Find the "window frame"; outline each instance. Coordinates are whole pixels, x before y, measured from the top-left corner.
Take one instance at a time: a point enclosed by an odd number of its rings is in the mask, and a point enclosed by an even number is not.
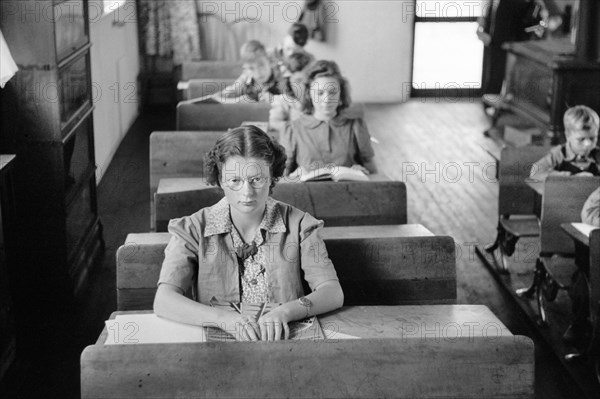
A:
[[[414,82],[414,60],[416,41],[416,27],[417,23],[436,23],[447,22],[454,23],[477,22],[479,17],[474,15],[466,17],[447,17],[439,16],[441,17],[420,16],[415,12],[413,20],[413,37],[412,50],[413,58],[411,66],[411,89],[410,93],[411,97],[445,97],[449,98],[460,97],[480,97],[483,93],[481,87],[477,89],[471,88],[447,88],[443,89],[431,88],[429,89],[415,88],[413,84]],[[416,10],[417,4],[417,0],[414,0],[414,9]],[[476,34],[474,30],[473,35]]]

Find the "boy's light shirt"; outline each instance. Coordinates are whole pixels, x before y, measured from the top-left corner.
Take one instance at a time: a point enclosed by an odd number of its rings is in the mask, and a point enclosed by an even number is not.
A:
[[[563,146],[561,145],[552,148],[549,153],[532,165],[530,177],[533,181],[543,181],[546,179],[547,175],[553,172],[557,166],[564,162],[571,162],[576,166],[584,169],[593,163],[600,166],[600,149],[598,146],[592,147],[586,156],[579,157],[572,149],[568,140],[564,146],[565,151],[564,156],[562,150]]]

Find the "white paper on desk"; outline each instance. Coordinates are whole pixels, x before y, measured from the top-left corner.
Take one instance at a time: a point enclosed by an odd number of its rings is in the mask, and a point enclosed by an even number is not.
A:
[[[331,330],[327,329],[323,329],[326,339],[330,340],[335,339],[360,339],[360,337],[358,337],[346,334]]]
[[[595,226],[584,223],[572,223],[573,227],[588,237],[590,236],[591,231],[597,229]]]
[[[108,336],[104,345],[129,344],[168,343],[197,342],[206,342],[205,332],[203,328],[179,323],[161,318],[152,313],[146,314],[137,314],[117,315],[114,319],[105,321]]]

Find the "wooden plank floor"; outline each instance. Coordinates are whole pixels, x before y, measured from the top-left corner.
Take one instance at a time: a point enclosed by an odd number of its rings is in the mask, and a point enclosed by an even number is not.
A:
[[[531,321],[532,311],[524,311],[532,305],[517,303],[510,285],[499,283],[475,254],[475,246],[484,246],[494,240],[496,232],[498,186],[495,180],[495,161],[480,147],[484,140],[482,133],[489,125],[481,104],[473,100],[449,101],[430,99],[413,99],[407,103],[398,105],[367,105],[365,115],[367,125],[378,143],[374,145],[379,167],[392,178],[406,181],[408,197],[408,223],[422,223],[433,232],[453,236],[457,246],[458,303],[486,304],[514,333],[532,337],[536,343],[536,398],[565,398],[594,397],[597,386],[581,367],[571,368],[583,390],[578,388],[571,374],[567,371]],[[521,249],[522,256],[528,249]],[[554,312],[558,318],[561,312]],[[525,285],[522,278],[519,283]]]
[[[422,223],[435,233],[453,236],[457,244],[458,303],[485,304],[515,333],[530,336],[536,341],[536,398],[580,398],[583,394],[528,321],[526,314],[521,310],[475,255],[475,245],[488,243],[494,238],[497,209],[497,186],[493,180],[493,162],[479,146],[488,123],[479,101],[427,100],[416,99],[404,104],[388,105],[371,104],[366,107],[366,121],[373,135],[380,143],[374,145],[380,169],[392,177],[406,181],[408,188],[409,223]],[[98,188],[99,211],[104,227],[106,250],[103,261],[91,276],[90,283],[58,345],[47,353],[22,359],[10,372],[9,382],[0,389],[0,397],[79,397],[79,355],[85,346],[94,343],[110,313],[116,309],[115,270],[115,250],[123,243],[128,233],[149,231],[149,189],[148,166],[149,134],[155,130],[172,130],[174,126],[174,112],[157,112],[153,110],[142,115],[130,130],[117,151]]]

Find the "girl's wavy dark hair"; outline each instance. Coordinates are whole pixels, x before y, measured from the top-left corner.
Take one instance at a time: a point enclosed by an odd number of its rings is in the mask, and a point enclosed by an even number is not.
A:
[[[347,80],[343,77],[337,64],[333,61],[323,60],[319,60],[308,69],[307,74],[307,80],[303,98],[302,99],[302,111],[307,114],[312,114],[314,110],[310,91],[310,87],[315,80],[320,77],[331,77],[338,80],[340,87],[340,103],[337,108],[338,113],[342,110],[348,108],[351,103],[349,84]]]
[[[284,147],[277,142],[263,131],[255,126],[250,125],[235,128],[226,133],[218,139],[214,147],[205,157],[205,174],[207,183],[216,186],[221,187],[221,176],[222,168],[228,158],[235,156],[240,156],[246,158],[255,158],[265,161],[270,167],[271,178],[270,193],[278,180],[282,177],[285,169],[286,156]]]

